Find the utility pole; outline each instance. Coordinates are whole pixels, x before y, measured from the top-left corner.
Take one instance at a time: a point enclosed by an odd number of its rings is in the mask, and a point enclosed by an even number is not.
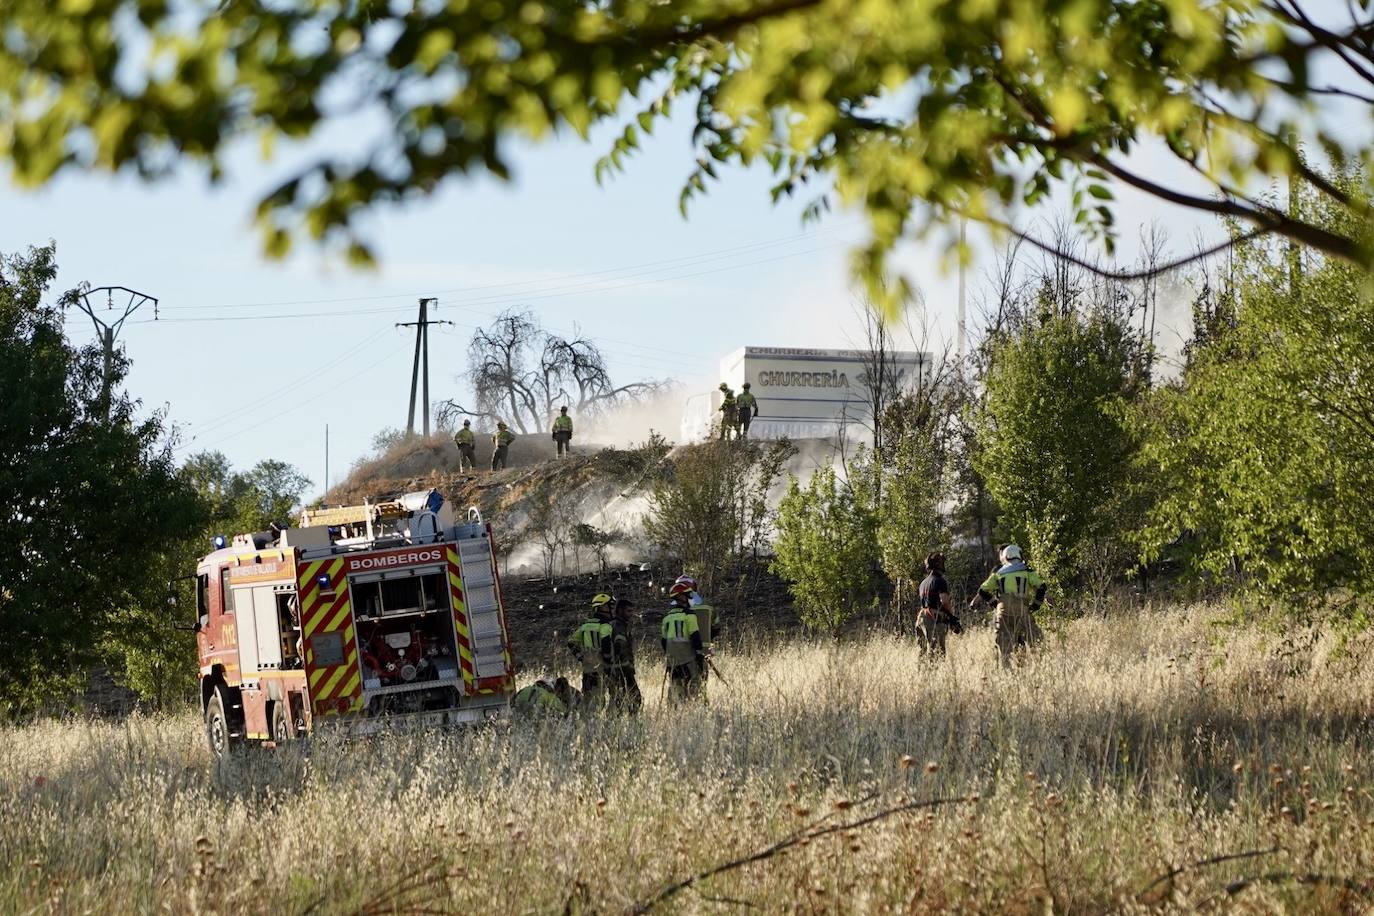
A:
[[[324,487],[324,494],[326,498],[329,490],[329,460],[330,456],[329,439],[329,426],[326,422],[325,431],[325,464]]]
[[[1290,241],[1288,247],[1288,265],[1290,296],[1294,302],[1300,301],[1302,294],[1302,262],[1301,249],[1296,242]],[[1294,221],[1300,220],[1302,214],[1301,187],[1296,164],[1290,167],[1287,191],[1287,216]],[[1290,132],[1286,138],[1293,149],[1295,155],[1300,157],[1301,153],[1295,132]]]
[[[152,303],[155,321],[158,317],[158,299],[122,286],[106,286],[81,290],[76,305],[91,318],[102,343],[104,358],[101,401],[103,411],[108,417],[113,371],[114,343],[123,323],[145,303]],[[105,293],[105,311],[112,316],[118,310],[119,316],[109,323],[97,314],[98,305],[92,303],[92,297]],[[113,297],[116,292],[121,293],[121,300],[127,294],[127,301],[118,309],[114,306]]]
[[[966,244],[967,217],[962,217],[960,223],[958,282],[957,344],[957,354],[961,363],[965,357],[966,339],[966,266],[967,254],[965,250]]]
[[[406,434],[408,438],[414,435],[417,392],[422,362],[424,375],[423,384],[423,434],[427,437],[430,433],[429,396],[428,326],[435,324],[454,324],[448,321],[434,320],[428,319],[428,305],[433,302],[437,308],[437,297],[419,298],[419,310],[416,322],[396,323],[396,327],[416,327],[416,337]]]

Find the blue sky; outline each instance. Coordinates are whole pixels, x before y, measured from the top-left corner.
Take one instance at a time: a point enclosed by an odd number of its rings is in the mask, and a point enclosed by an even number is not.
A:
[[[692,391],[708,386],[721,356],[742,345],[849,347],[858,339],[847,254],[865,232],[859,215],[839,212],[805,228],[799,219],[804,200],[770,205],[766,173],[732,171],[682,218],[676,207],[681,183],[692,164],[685,122],[665,125],[623,174],[598,187],[592,165],[609,144],[609,130],[586,144],[570,137],[514,152],[515,181],[453,180],[432,198],[379,212],[369,229],[381,266],[363,273],[305,242],[284,263],[264,260],[251,221],[253,204],[281,163],[263,165],[254,154],[233,156],[230,180],[213,189],[194,171],[153,186],[125,177],[70,175],[35,193],[0,184],[0,252],[56,239],[62,289],[79,283],[129,286],[159,298],[158,321],[146,307],[125,326],[120,339],[134,363],[128,387],[149,409],[166,406],[184,441],[183,455],[205,448],[223,450],[238,468],[269,457],[294,463],[319,486],[324,480],[324,427],[331,431],[331,477],[336,481],[381,427],[404,425],[414,338],[393,323],[413,320],[417,296],[438,296],[437,317],[456,323],[431,330],[431,391],[433,399],[462,394],[458,380],[470,331],[505,307],[529,306],[556,330],[579,328],[602,344],[617,379],[677,377]],[[954,336],[956,285],[938,240],[906,250],[899,261],[921,286],[934,349]],[[1128,195],[1119,216],[1128,257],[1135,226],[1160,217],[1181,251],[1206,221]],[[67,328],[77,342],[95,337],[88,318],[73,311]],[[987,242],[974,235],[979,257],[970,279],[986,266]],[[330,142],[349,142],[348,134],[336,131]]]

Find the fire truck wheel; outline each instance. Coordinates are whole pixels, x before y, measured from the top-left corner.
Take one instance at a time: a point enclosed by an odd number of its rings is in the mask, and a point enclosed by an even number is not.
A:
[[[242,739],[233,735],[228,718],[223,687],[217,687],[207,705],[205,716],[207,738],[212,756],[218,758],[226,755],[237,748]]]
[[[272,740],[278,743],[288,741],[293,737],[290,726],[287,703],[283,701],[273,703],[273,714],[271,730]]]

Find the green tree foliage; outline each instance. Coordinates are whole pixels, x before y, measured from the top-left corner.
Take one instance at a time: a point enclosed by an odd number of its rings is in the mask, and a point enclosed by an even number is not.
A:
[[[1238,246],[1221,279],[1204,287],[1209,300],[1194,310],[1206,329],[1181,380],[1159,392],[1137,415],[1144,435],[1142,462],[1160,484],[1161,496],[1141,537],[1147,557],[1180,554],[1195,571],[1230,582],[1236,574],[1253,588],[1289,596],[1341,586],[1366,595],[1374,585],[1374,538],[1369,534],[1374,511],[1374,401],[1374,316],[1366,275],[1343,261],[1307,252],[1298,256],[1285,246],[1252,242]],[[1308,218],[1337,231],[1355,231],[1346,212],[1313,194]],[[1347,175],[1336,182],[1343,187],[1364,185],[1363,179]]]
[[[801,621],[811,630],[834,634],[852,615],[877,605],[875,571],[878,549],[877,468],[869,453],[863,452],[848,463],[845,480],[840,480],[832,464],[819,468],[804,488],[794,476],[777,512],[774,572],[788,581]]]
[[[1139,491],[1130,478],[1135,441],[1120,417],[1120,405],[1144,394],[1143,351],[1138,338],[1120,317],[1102,309],[1053,311],[1043,306],[1040,313],[996,343],[983,398],[976,412],[977,450],[973,459],[1001,513],[1000,524],[1003,535],[1029,549],[1036,566],[1047,580],[1064,583],[1087,569],[1102,544],[1118,539],[1136,522]]]
[[[287,525],[292,524],[311,481],[292,465],[272,459],[263,460],[246,472],[235,472],[223,452],[199,452],[186,460],[181,472],[204,500],[210,521],[210,527],[206,542],[215,534],[229,535],[266,530],[271,524]]]
[[[784,463],[796,450],[785,438],[765,445],[752,441],[713,441],[683,448],[671,458],[649,490],[649,509],[644,522],[645,533],[667,559],[694,573],[705,592],[713,589],[720,577],[748,552],[756,553],[768,533],[767,494],[778,480]]]
[[[0,491],[5,501],[0,513],[0,711],[19,715],[81,683],[104,642],[129,636],[167,638],[167,617],[151,621],[125,613],[124,608],[165,607],[165,583],[172,574],[165,546],[188,536],[202,521],[201,507],[191,486],[175,471],[160,415],[137,418],[136,404],[123,395],[112,396],[107,420],[100,403],[103,358],[97,347],[75,348],[64,337],[62,307],[74,299],[70,293],[51,306],[42,301],[57,272],[52,246],[0,259],[0,417]],[[124,372],[123,360],[116,360],[116,372]]]
[[[1337,256],[1367,264],[1365,184],[1350,193],[1309,174],[1295,152],[1295,141],[1343,158],[1363,155],[1358,136],[1306,116],[1305,107],[1331,94],[1368,120],[1371,13],[1360,3],[1311,15],[1306,0],[1174,0],[1162,4],[1131,0],[921,0],[857,4],[848,0],[617,0],[599,5],[540,0],[435,3],[98,0],[55,6],[48,0],[8,0],[0,52],[0,151],[21,183],[41,185],[65,169],[127,170],[156,179],[190,158],[221,179],[226,155],[242,138],[301,141],[343,123],[362,143],[316,145],[259,204],[258,215],[270,253],[283,253],[296,233],[336,241],[361,260],[369,255],[357,231],[369,206],[430,193],[447,177],[482,171],[508,177],[508,141],[611,122],[621,131],[602,167],[614,171],[673,110],[692,111],[696,161],[682,198],[704,191],[724,164],[764,162],[775,176],[774,199],[819,186],[818,209],[836,195],[866,208],[874,235],[860,265],[880,301],[900,302],[909,289],[880,283],[882,259],[907,231],[963,214],[995,221],[1064,189],[1078,225],[1111,241],[1114,183],[1286,235]],[[1245,192],[1254,176],[1284,176],[1308,173],[1325,199],[1357,219],[1353,232],[1293,216]],[[1149,140],[1168,152],[1205,184],[1202,193],[1129,167],[1123,156]]]
[[[200,452],[187,459],[177,473],[178,481],[198,499],[198,523],[191,535],[159,544],[158,576],[149,576],[134,599],[119,611],[117,626],[112,628],[103,645],[104,655],[112,662],[119,679],[157,709],[194,695],[197,656],[194,635],[175,626],[189,624],[195,620],[189,585],[172,588],[180,603],[168,605],[168,581],[193,575],[198,560],[213,549],[213,537],[265,530],[272,523],[290,523],[310,482],[292,466],[275,460],[264,460],[246,472],[235,472],[226,456],[219,452]]]
[[[572,527],[572,542],[580,547],[585,547],[591,551],[598,564],[598,571],[604,581],[608,571],[609,553],[612,547],[624,540],[624,533],[615,528],[600,528],[581,521]]]
[[[939,454],[927,431],[919,427],[908,427],[896,441],[890,463],[884,468],[882,498],[878,508],[877,542],[882,568],[896,588],[895,603],[900,611],[906,611],[916,592],[915,586],[924,576],[924,558],[928,553],[946,548],[948,543],[948,530],[941,511],[941,501],[947,492],[941,471]]]

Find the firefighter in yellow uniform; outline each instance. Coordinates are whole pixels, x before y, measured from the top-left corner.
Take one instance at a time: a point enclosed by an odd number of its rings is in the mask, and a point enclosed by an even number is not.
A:
[[[703,674],[705,669],[706,651],[696,615],[690,605],[690,588],[677,583],[669,592],[674,606],[663,619],[661,629],[661,645],[665,654],[665,666],[670,684],[669,697],[672,702],[679,703],[691,698],[705,698]]]
[[[598,594],[592,598],[591,606],[592,616],[581,624],[569,637],[567,643],[570,650],[580,663],[582,671],[582,707],[588,711],[599,712],[605,707],[604,663],[601,649],[603,639],[611,635],[612,597],[606,594]]]
[[[1047,587],[1041,577],[1025,564],[1019,546],[1012,544],[1003,548],[1000,555],[1003,565],[987,578],[970,604],[971,609],[986,601],[996,600],[998,604],[995,618],[996,642],[1003,666],[1010,666],[1012,655],[1019,649],[1030,649],[1040,642],[1043,635],[1033,616],[1043,603]]]
[[[454,441],[459,451],[460,471],[475,470],[476,462],[475,443],[476,445],[475,435],[472,429],[470,420],[464,420],[462,427],[454,436]]]
[[[521,716],[532,718],[551,718],[567,716],[572,709],[575,702],[575,693],[566,679],[561,677],[551,684],[545,677],[516,692],[511,701],[512,712]]]
[[[552,437],[556,444],[556,456],[560,458],[565,457],[570,453],[570,443],[573,432],[573,425],[572,420],[568,413],[568,408],[564,405],[560,410],[560,415],[554,419],[552,426]]]
[[[698,630],[701,635],[704,654],[710,655],[714,639],[720,632],[717,610],[699,593],[696,579],[684,573],[675,580],[674,586],[685,585],[688,589],[690,611],[697,617]],[[702,686],[709,680],[710,665],[703,665],[701,672]]]
[[[504,422],[498,422],[496,434],[492,436],[493,446],[493,453],[491,461],[491,471],[506,468],[507,464],[509,446],[516,440],[516,436],[509,430]]]
[[[759,411],[756,397],[750,391],[751,385],[748,381],[742,385],[742,391],[736,399],[738,427],[740,437],[748,437],[750,427],[753,419],[758,416]]]
[[[726,383],[721,383],[719,387],[723,400],[719,409],[721,416],[720,439],[725,440],[731,438],[732,434],[738,434],[738,418],[737,401],[733,392]]]

